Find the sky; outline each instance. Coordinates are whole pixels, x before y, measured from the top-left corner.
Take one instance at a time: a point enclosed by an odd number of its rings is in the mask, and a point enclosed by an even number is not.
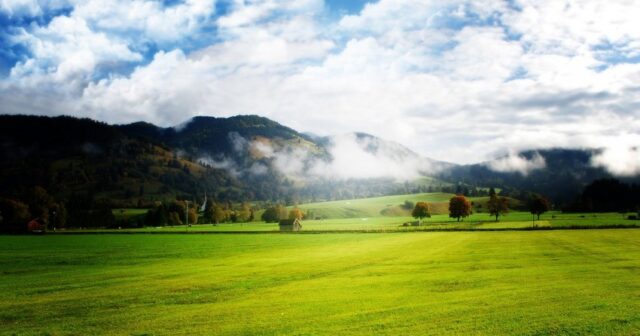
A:
[[[0,114],[70,115],[91,118],[111,123],[149,122],[162,126],[176,126],[197,115],[224,117],[246,113],[264,116],[300,131],[324,135],[336,135],[360,131],[398,142],[425,156],[454,163],[475,163],[522,150],[556,147],[605,149],[593,164],[606,165],[621,175],[640,172],[640,24],[640,7],[634,0],[482,0],[478,1],[384,0],[375,1],[303,0],[295,1],[263,0],[247,1],[235,0],[0,0]]]

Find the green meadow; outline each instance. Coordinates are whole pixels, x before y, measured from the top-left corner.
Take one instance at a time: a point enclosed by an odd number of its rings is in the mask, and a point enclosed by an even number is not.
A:
[[[508,214],[500,217],[498,222],[486,212],[487,197],[470,197],[473,207],[473,214],[460,222],[448,217],[448,201],[454,194],[442,193],[423,193],[323,202],[301,204],[297,206],[311,217],[303,220],[303,231],[373,231],[377,232],[402,231],[457,230],[482,230],[542,228],[576,228],[619,227],[640,227],[640,220],[628,220],[625,215],[618,213],[564,213],[557,211],[551,211],[542,215],[539,220],[534,220],[530,212],[513,210]],[[136,232],[192,232],[279,231],[278,223],[266,223],[259,221],[262,211],[256,211],[256,221],[245,223],[223,223],[215,225],[210,224],[187,226],[150,227],[139,229],[125,229],[117,231]],[[402,207],[406,200],[413,203],[424,201],[430,204],[432,216],[422,220],[419,226],[410,225],[418,221],[410,216],[411,210]],[[113,211],[117,218],[137,216],[144,216],[146,209],[118,209]],[[84,232],[113,232],[113,230],[91,229],[93,230],[72,230]],[[522,202],[510,198],[511,207],[520,207]]]
[[[531,213],[518,211],[501,216],[496,223],[495,218],[485,213],[476,213],[459,222],[444,214],[434,215],[430,218],[424,218],[418,227],[411,224],[417,224],[416,219],[408,216],[382,216],[347,218],[314,219],[310,220],[306,219],[302,220],[302,232],[342,231],[392,232],[401,231],[480,230],[543,229],[629,227],[640,227],[640,220],[630,220],[618,213],[563,213],[555,211],[543,214],[540,219],[534,221]],[[81,232],[85,233],[98,232],[150,232],[154,233],[173,232],[279,232],[279,227],[277,223],[268,223],[255,221],[247,223],[223,223],[215,225],[209,224],[194,225],[190,227],[185,226],[147,227],[140,229],[124,229],[120,230],[102,229],[66,230],[68,232]]]
[[[560,334],[583,335],[637,335],[640,330],[640,230],[633,229],[476,232],[418,232],[367,234],[346,233],[342,234],[108,235],[0,236],[0,334],[5,335],[336,335],[444,335],[541,335]]]
[[[279,234],[278,224],[260,222],[125,229],[66,230],[41,236],[0,236],[0,335],[422,335],[556,335],[640,335],[640,229],[640,221],[627,219],[621,213],[546,213],[534,222],[529,212],[513,211],[497,220],[484,211],[487,197],[472,198],[475,213],[459,222],[447,216],[447,204],[451,194],[433,193],[305,204],[298,206],[315,217],[303,220],[302,234]],[[402,206],[404,202],[428,201],[434,214],[418,224]],[[114,209],[117,218],[144,215],[145,209]],[[116,233],[163,233],[167,234],[111,234]],[[184,235],[179,233],[222,233]]]
[[[389,215],[402,215],[406,216],[410,215],[411,210],[401,209],[401,205],[406,201],[414,202],[423,201],[431,203],[436,213],[443,213],[440,208],[440,204],[447,203],[454,194],[440,193],[424,193],[422,194],[412,194],[356,199],[333,201],[302,204],[298,207],[305,212],[311,210],[316,217],[320,217],[332,219],[341,218],[375,217]]]

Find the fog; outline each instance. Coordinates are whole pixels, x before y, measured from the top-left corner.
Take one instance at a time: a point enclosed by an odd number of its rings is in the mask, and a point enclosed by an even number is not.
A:
[[[539,153],[535,153],[531,159],[528,159],[522,155],[511,151],[509,154],[503,157],[496,159],[485,164],[490,169],[497,172],[508,173],[519,173],[524,176],[527,176],[531,171],[544,168],[546,167],[546,161]]]
[[[412,180],[437,171],[438,165],[431,161],[423,158],[404,147],[398,144],[366,135],[358,135],[353,133],[329,137],[325,148],[310,147],[288,142],[274,142],[270,140],[260,139],[249,140],[232,131],[228,136],[236,157],[241,158],[251,157],[257,160],[247,167],[228,156],[205,155],[199,158],[200,162],[216,168],[225,169],[237,176],[242,174],[261,175],[266,174],[270,169],[283,175],[290,179],[300,181],[323,179],[340,180],[357,179],[389,178],[399,181]]]

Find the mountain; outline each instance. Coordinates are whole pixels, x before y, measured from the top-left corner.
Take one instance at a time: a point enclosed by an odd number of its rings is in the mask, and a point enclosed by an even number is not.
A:
[[[134,137],[142,137],[157,142],[161,142],[194,154],[216,154],[233,155],[239,138],[249,139],[258,138],[276,139],[287,142],[304,142],[308,144],[313,144],[313,140],[307,136],[264,117],[251,115],[247,116],[236,116],[228,118],[202,117],[195,117],[181,125],[169,128],[161,128],[144,122],[115,126],[125,134]]]
[[[150,141],[145,138],[148,134],[138,137],[125,134],[117,127],[86,119],[79,119],[68,117],[0,116],[0,195],[19,199],[35,186],[43,187],[57,198],[68,199],[78,195],[90,195],[105,202],[114,203],[122,202],[137,203],[181,195],[192,195],[195,190],[215,188],[223,194],[242,189],[242,185],[222,170],[205,169],[202,165],[179,156],[176,150],[161,142]],[[135,126],[152,130],[149,125],[139,124]]]
[[[573,202],[586,186],[595,180],[615,177],[604,168],[593,166],[592,159],[600,150],[582,149],[556,149],[531,150],[497,158],[491,161],[469,165],[453,166],[440,172],[437,177],[446,180],[459,182],[472,185],[487,186],[503,189],[506,194],[526,191],[539,193],[544,195],[559,205]],[[640,182],[640,177],[617,178],[629,183],[635,183]]]
[[[205,192],[215,199],[236,201],[245,200],[283,201],[290,203],[299,201],[374,196],[417,190],[424,191],[427,186],[440,182],[433,179],[423,179],[413,184],[382,176],[365,179],[347,177],[336,179],[331,174],[338,168],[332,165],[336,139],[311,137],[260,116],[239,116],[228,118],[197,117],[177,127],[165,128],[142,122],[123,125],[110,125],[92,120],[67,117],[51,117],[6,115],[0,117],[0,197],[20,199],[36,186],[41,186],[56,198],[66,200],[76,197],[89,195],[97,202],[109,203],[115,206],[143,206],[153,201],[180,198],[201,199]],[[410,158],[421,160],[418,155],[399,145],[370,136],[359,134],[355,147],[375,158],[388,156],[401,161]]]
[[[201,200],[206,192],[211,199],[235,201],[245,200],[293,203],[433,191],[484,193],[488,187],[500,188],[502,193],[522,198],[530,191],[544,194],[558,204],[571,203],[587,184],[596,179],[612,176],[605,170],[591,165],[592,157],[599,151],[558,149],[528,151],[473,165],[457,165],[425,158],[399,144],[364,133],[355,133],[329,137],[300,133],[267,118],[256,116],[237,116],[228,118],[196,117],[181,125],[165,128],[142,122],[123,125],[111,125],[91,120],[68,117],[50,117],[5,115],[0,117],[0,197],[23,199],[34,186],[41,186],[57,199],[70,200],[79,197],[90,197],[95,201],[119,207],[146,206],[152,202],[179,198]],[[626,179],[631,182],[639,181],[636,177]]]

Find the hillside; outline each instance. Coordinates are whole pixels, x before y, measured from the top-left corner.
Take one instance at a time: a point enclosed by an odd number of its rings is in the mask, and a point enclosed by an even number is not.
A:
[[[2,116],[0,122],[0,141],[3,145],[0,151],[0,182],[3,197],[25,195],[31,187],[40,186],[56,197],[62,199],[90,195],[95,201],[112,203],[127,202],[137,204],[161,199],[190,196],[199,189],[215,188],[222,193],[232,193],[242,187],[233,177],[223,170],[208,169],[197,163],[181,157],[172,149],[159,142],[151,142],[124,134],[115,127],[86,119],[78,119],[67,117],[48,118],[42,117]]]
[[[598,179],[614,177],[602,167],[595,167],[591,164],[593,156],[598,150],[568,149],[546,149],[526,151],[516,154],[528,161],[541,158],[544,163],[540,168],[524,172],[518,171],[498,171],[491,166],[497,161],[506,159],[504,157],[491,161],[470,165],[453,166],[446,170],[441,171],[437,176],[443,180],[458,181],[474,185],[489,186],[503,189],[503,194],[511,194],[519,197],[522,191],[529,191],[542,194],[559,204],[566,204],[572,202],[588,184]],[[640,182],[640,177],[634,177],[618,178],[630,183]]]
[[[455,194],[447,193],[419,193],[357,199],[350,199],[334,201],[301,204],[297,206],[314,219],[360,218],[379,217],[404,217],[411,216],[411,212],[415,203],[420,201],[429,203],[430,209],[432,215],[441,215],[448,214],[448,206],[450,198]],[[488,197],[469,197],[474,213],[479,213],[486,212]],[[510,199],[510,208],[517,209],[521,207],[522,203],[515,199]]]
[[[145,207],[153,202],[179,198],[200,201],[206,192],[213,200],[238,202],[245,200],[286,203],[290,204],[441,191],[447,193],[461,192],[473,197],[485,196],[489,187],[500,189],[502,194],[521,199],[528,198],[527,192],[536,192],[547,196],[555,203],[561,205],[573,202],[586,185],[596,179],[612,176],[605,169],[591,166],[591,159],[596,151],[559,149],[531,151],[518,154],[524,161],[542,157],[544,166],[525,172],[499,170],[493,163],[504,159],[469,165],[457,165],[425,158],[399,144],[364,133],[355,133],[329,137],[301,133],[263,117],[255,116],[238,116],[227,118],[197,117],[173,128],[164,128],[142,122],[125,125],[110,125],[91,120],[68,117],[6,116],[0,116],[0,196],[21,200],[34,186],[41,186],[56,198],[65,201],[75,197],[87,198],[117,207]],[[630,177],[626,182],[638,182],[638,177]]]
[[[177,128],[163,128],[142,122],[125,125],[110,125],[91,120],[68,117],[0,116],[0,196],[21,199],[35,186],[41,186],[57,199],[66,200],[77,197],[90,197],[94,201],[121,207],[145,206],[154,201],[181,198],[201,200],[206,192],[212,199],[233,201],[252,200],[293,203],[302,201],[323,200],[376,196],[425,190],[430,186],[443,186],[449,184],[426,176],[409,182],[385,177],[363,179],[351,178],[334,179],[323,175],[307,178],[307,173],[314,168],[317,173],[331,161],[332,139],[317,140],[261,116],[239,116],[227,118],[197,117]],[[381,147],[390,148],[395,145],[370,136],[367,143],[358,143],[362,150],[378,155]],[[384,155],[396,155],[393,151],[385,150]],[[418,157],[415,153],[402,152],[406,155]],[[364,147],[373,143],[378,145],[374,148]]]
[[[249,116],[236,116],[228,118],[202,117],[195,117],[181,125],[169,128],[162,128],[146,123],[138,123],[114,126],[131,137],[142,137],[155,142],[162,142],[174,148],[180,149],[194,155],[237,155],[238,146],[242,145],[239,141],[262,138],[276,140],[282,144],[289,142],[303,144],[318,150],[312,139],[307,136],[264,117],[251,115]]]

